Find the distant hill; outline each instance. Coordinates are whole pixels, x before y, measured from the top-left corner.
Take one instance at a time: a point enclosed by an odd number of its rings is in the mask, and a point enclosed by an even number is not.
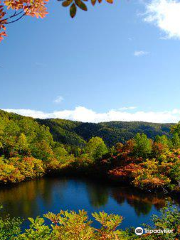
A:
[[[73,145],[83,147],[88,140],[94,136],[98,136],[102,138],[108,146],[112,146],[119,142],[123,143],[128,140],[134,137],[138,133],[144,133],[150,138],[154,139],[156,135],[165,135],[170,136],[170,129],[173,124],[162,124],[142,122],[125,122],[117,121],[94,124],[96,123],[85,123],[67,120],[59,119],[33,119],[42,125],[48,126],[53,137],[55,141],[65,144],[69,145]],[[0,120],[5,118],[16,119],[16,121],[26,118],[32,119],[32,118],[20,116],[19,114],[10,113],[0,110]]]
[[[50,131],[53,136],[53,139],[58,142],[60,142],[64,144],[73,145],[83,147],[85,144],[86,143],[84,138],[76,133],[76,131],[77,127],[81,126],[82,123],[80,122],[76,122],[68,120],[56,119],[36,119],[36,121],[40,124],[42,124],[49,127]]]
[[[58,141],[63,143],[72,145],[83,146],[86,140],[87,141],[94,136],[98,136],[102,138],[108,146],[112,146],[118,142],[124,142],[134,137],[138,133],[144,133],[150,138],[154,139],[156,135],[165,135],[170,136],[170,129],[173,124],[162,124],[142,122],[125,122],[117,121],[94,124],[96,123],[85,123],[72,121],[68,120],[54,119],[47,119],[43,120],[41,119],[37,119],[38,122],[45,125],[49,127],[55,141]]]

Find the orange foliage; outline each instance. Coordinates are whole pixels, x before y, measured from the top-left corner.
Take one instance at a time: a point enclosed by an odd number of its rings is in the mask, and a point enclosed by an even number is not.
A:
[[[34,178],[38,176],[42,176],[43,175],[45,171],[43,167],[43,162],[40,160],[36,159],[32,157],[26,157],[22,158],[18,157],[14,157],[7,160],[7,159],[0,158],[0,183],[13,183],[20,182],[26,179],[30,179]]]
[[[6,21],[4,20],[3,22],[4,17],[6,14],[4,10],[4,6],[1,4],[1,0],[0,1],[0,43],[3,39],[5,35],[6,37],[6,31],[5,33],[6,29],[5,25]]]
[[[43,18],[46,16],[47,12],[47,10],[46,5],[49,0],[6,0],[2,1],[0,0],[0,42],[3,40],[4,36],[8,36],[6,34],[6,29],[5,25],[15,22],[22,18],[24,15],[40,18],[38,17]],[[12,13],[12,10],[14,10],[14,13]]]
[[[107,159],[103,159],[101,163],[105,166],[108,174],[110,178],[115,180],[122,181],[127,181],[136,187],[143,189],[156,189],[160,188],[162,189],[167,188],[175,191],[179,191],[178,185],[180,177],[179,178],[180,154],[180,149],[168,149],[168,147],[161,143],[153,142],[152,145],[152,150],[147,157],[136,157],[134,154],[134,140],[129,140],[123,145],[117,144],[114,152]]]
[[[39,18],[43,18],[48,14],[46,5],[49,0],[0,0],[0,42],[2,41],[4,36],[8,36],[6,34],[6,29],[5,25],[15,22],[19,20],[23,17],[26,16],[30,16]],[[65,7],[70,7],[70,15],[72,18],[76,15],[77,9],[78,7],[82,10],[87,11],[87,7],[83,0],[61,0],[63,1],[62,6]],[[91,0],[91,4],[94,6],[95,5],[97,1],[101,4],[102,0]],[[113,0],[106,0],[106,2],[111,3],[113,3]],[[11,13],[13,9],[14,13]]]
[[[46,3],[49,1],[47,0],[4,0],[4,5],[7,6],[7,9],[18,10],[22,10],[24,13],[26,15],[39,18],[39,17],[44,18],[46,16],[47,12]]]

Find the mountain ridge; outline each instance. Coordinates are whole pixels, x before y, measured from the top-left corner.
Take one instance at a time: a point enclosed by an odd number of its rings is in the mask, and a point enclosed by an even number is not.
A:
[[[61,119],[56,118],[56,119],[51,118],[47,119],[38,119],[30,117],[27,117],[13,113],[7,112],[3,110],[0,110],[0,117],[7,116],[10,118],[22,119],[23,118],[30,118],[42,125],[49,127],[51,133],[55,141],[68,145],[72,145],[76,146],[83,147],[90,138],[97,136],[102,138],[109,147],[114,146],[118,141],[123,143],[128,140],[134,137],[138,133],[144,133],[150,138],[154,139],[156,135],[163,135],[170,136],[170,129],[173,124],[169,123],[156,123],[136,121],[129,122],[125,121],[114,121],[97,123],[93,123],[76,121]]]
[[[83,145],[84,141],[88,141],[91,138],[97,136],[102,138],[108,146],[112,146],[118,142],[122,142],[123,143],[128,140],[134,137],[138,133],[144,133],[150,138],[154,139],[156,135],[163,135],[170,136],[170,129],[173,124],[169,123],[156,123],[140,122],[134,121],[132,122],[116,121],[97,123],[87,123],[75,121],[60,119],[36,119],[38,123],[48,126],[50,129],[50,131],[55,138],[56,141],[59,141],[60,138],[64,143],[68,142],[68,137],[73,135],[75,139],[81,142],[76,142],[79,146]]]

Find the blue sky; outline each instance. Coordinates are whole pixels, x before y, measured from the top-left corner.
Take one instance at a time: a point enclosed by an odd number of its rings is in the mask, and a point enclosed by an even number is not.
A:
[[[137,1],[117,1],[112,5],[105,3],[92,7],[88,4],[89,8],[88,12],[78,11],[74,20],[70,18],[67,9],[61,7],[61,3],[55,1],[48,4],[49,15],[43,20],[28,17],[8,27],[8,37],[0,45],[0,84],[1,88],[0,101],[0,108],[35,117],[57,117],[69,119],[94,122],[116,120],[140,120],[158,122],[176,122],[180,120],[180,73],[179,69],[180,57],[180,1],[163,0]]]

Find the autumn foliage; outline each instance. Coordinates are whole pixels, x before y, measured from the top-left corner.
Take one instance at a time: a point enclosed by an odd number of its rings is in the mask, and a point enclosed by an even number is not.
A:
[[[163,136],[153,141],[149,139],[143,134],[137,134],[135,138],[126,142],[123,146],[121,143],[121,148],[118,144],[109,158],[102,160],[102,164],[106,165],[108,174],[110,177],[112,179],[125,182],[130,182],[134,186],[140,188],[144,190],[152,190],[161,189],[166,192],[167,190],[179,191],[180,189],[179,185],[180,181],[180,146],[174,147],[171,139],[167,139],[167,138]]]
[[[100,137],[92,137],[89,141],[85,142],[85,146],[81,148],[75,148],[75,146],[70,146],[55,142],[48,127],[40,124],[34,119],[0,111],[0,184],[12,184],[40,177],[46,174],[55,173],[59,174],[70,173],[84,174],[92,178],[95,176],[109,178],[111,181],[124,182],[133,186],[135,191],[139,189],[143,190],[142,195],[146,191],[150,192],[157,191],[172,192],[176,193],[180,192],[180,123],[176,125],[172,128],[172,135],[170,139],[165,136],[157,136],[154,140],[150,139],[144,134],[138,134],[133,138],[123,144],[118,142],[113,148],[108,148]],[[62,211],[58,214],[48,213],[43,218],[29,219],[31,223],[29,228],[22,232],[19,223],[16,219],[0,219],[0,239],[51,239],[90,239],[94,240],[105,239],[121,239],[128,240],[140,238],[132,238],[132,231],[126,232],[118,229],[119,224],[122,222],[123,218],[114,214],[109,215],[105,213],[94,213],[93,217],[100,223],[101,227],[97,229],[91,226],[91,223],[85,211],[74,212]],[[154,220],[155,229],[163,228],[175,229],[170,239],[179,239],[179,210],[165,210],[162,219],[157,217]],[[127,188],[131,191],[127,199],[131,205],[137,205],[138,195],[132,195],[132,188]],[[142,239],[152,240],[159,239],[165,240],[168,239],[158,235],[142,235]],[[123,196],[115,188],[113,195],[117,202],[121,202]],[[153,197],[150,201],[159,206],[164,205],[164,199],[160,200]],[[142,200],[149,205],[149,200],[145,196]],[[47,225],[45,219],[51,220],[51,227]],[[33,196],[33,188],[29,193]]]
[[[104,212],[98,212],[92,213],[93,221],[89,219],[88,213],[83,210],[79,210],[78,212],[72,211],[61,211],[56,214],[50,212],[40,217],[33,218],[29,218],[30,226],[22,231],[21,225],[23,221],[19,218],[10,218],[9,216],[2,218],[0,216],[0,239],[3,240],[11,239],[14,240],[28,240],[32,239],[37,240],[37,239],[52,240],[117,240],[140,240],[138,239],[147,240],[178,240],[180,235],[180,230],[179,226],[180,220],[180,213],[178,208],[168,205],[161,210],[161,216],[153,215],[151,226],[144,224],[146,229],[161,230],[167,229],[168,230],[172,230],[171,234],[158,233],[144,234],[138,237],[135,233],[133,228],[126,229],[126,231],[119,228],[120,225],[123,220],[123,217],[118,215],[112,214],[108,214]],[[93,228],[93,224],[98,222],[98,228],[94,227]],[[47,219],[49,222],[48,224]]]
[[[86,142],[81,148],[73,145],[69,145],[54,141],[53,137],[48,127],[40,124],[34,119],[0,111],[0,183],[15,183],[56,172],[58,174],[64,173],[88,175],[90,177],[98,176],[121,182],[129,183],[135,187],[144,190],[159,190],[167,192],[180,192],[180,123],[172,128],[172,137],[168,138],[165,136],[157,136],[154,140],[150,139],[144,134],[138,134],[133,138],[124,143],[118,143],[112,148],[107,147],[102,138],[98,137],[93,137]]]
[[[6,35],[6,25],[11,24],[19,20],[25,16],[29,16],[39,18],[44,18],[47,14],[47,2],[49,2],[49,0],[0,0],[0,43]],[[75,17],[78,8],[84,11],[87,11],[87,7],[85,2],[88,2],[88,0],[59,0],[62,2],[62,6],[65,7],[69,7],[70,11],[70,15],[72,18]],[[101,0],[91,0],[91,4],[94,6],[97,2],[101,3],[103,1]],[[106,0],[106,2],[111,3],[113,3],[113,0]]]

